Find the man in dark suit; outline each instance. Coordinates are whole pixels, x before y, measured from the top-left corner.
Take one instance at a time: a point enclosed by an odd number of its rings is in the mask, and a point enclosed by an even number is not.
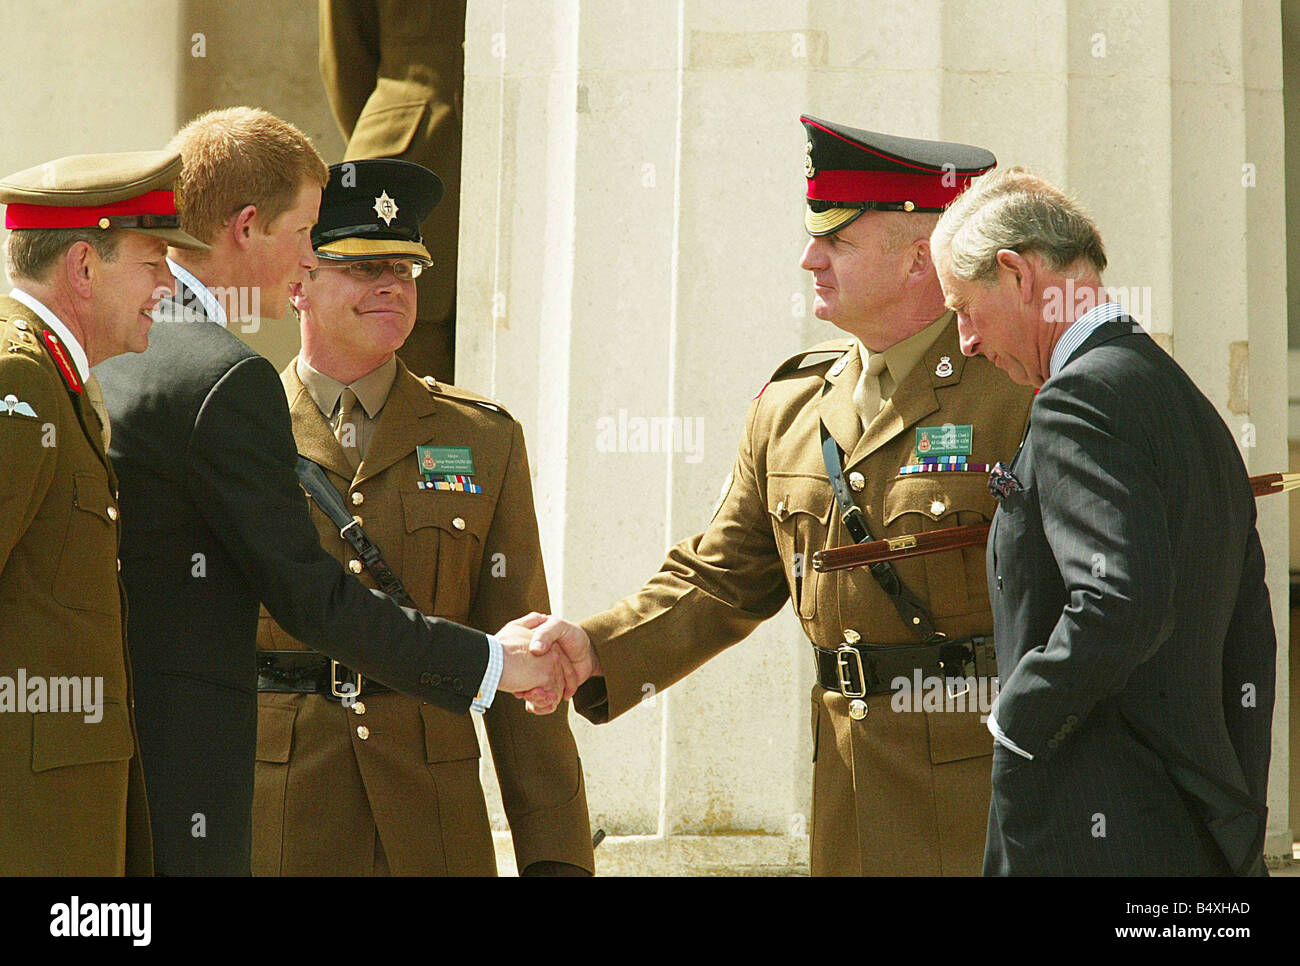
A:
[[[493,637],[449,621],[425,617],[364,586],[322,549],[295,474],[296,448],[282,385],[273,366],[224,328],[226,319],[250,304],[272,319],[285,313],[290,287],[317,266],[310,237],[328,170],[301,131],[265,112],[239,108],[200,116],[172,142],[184,160],[177,187],[182,220],[212,246],[200,259],[174,249],[170,263],[178,289],[153,326],[149,353],[112,361],[97,370],[114,427],[111,454],[121,480],[123,576],[130,601],[128,636],[136,673],[136,710],[149,790],[158,872],[165,874],[249,874],[257,714],[256,638],[259,600],[294,637],[321,650],[330,680],[355,681],[354,672],[450,711],[483,710],[499,688],[516,691],[512,679],[551,678],[551,668],[525,663],[527,636],[518,621]]]
[[[1097,227],[1063,192],[1020,168],[978,182],[944,214],[931,241],[947,302],[957,313],[965,355],[984,354],[1021,384],[1040,386],[1025,440],[1010,467],[996,466],[990,484],[999,499],[986,559],[1002,688],[988,723],[997,741],[984,874],[1261,874],[1274,683],[1275,637],[1251,487],[1233,437],[1213,406],[1179,366],[1106,296],[1100,280],[1107,261]]]

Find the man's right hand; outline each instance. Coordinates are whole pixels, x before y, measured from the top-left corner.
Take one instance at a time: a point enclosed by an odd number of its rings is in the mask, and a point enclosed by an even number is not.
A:
[[[602,675],[598,657],[587,633],[578,625],[551,615],[533,630],[530,652],[540,657],[556,649],[561,660],[565,679],[565,692],[561,696],[539,688],[515,694],[525,701],[529,711],[539,714],[546,714],[555,710],[560,700],[570,698],[582,684],[592,677]]]
[[[544,625],[549,618],[544,614],[533,612],[508,623],[495,634],[503,649],[505,663],[498,685],[499,690],[518,694],[522,693],[537,694],[539,703],[550,702],[554,707],[562,698],[572,672],[566,667],[567,661],[563,649],[551,654],[544,650],[533,652],[533,630]]]

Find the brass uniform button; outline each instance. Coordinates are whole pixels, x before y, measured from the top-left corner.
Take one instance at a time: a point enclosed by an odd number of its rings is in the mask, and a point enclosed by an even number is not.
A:
[[[849,473],[849,481],[851,488],[855,491],[862,491],[865,485],[865,479],[862,473],[856,472]]]
[[[947,508],[946,504],[940,500],[936,500],[931,503],[930,509],[931,513],[937,516],[943,514]]]
[[[364,495],[359,492],[353,492],[351,495],[351,501],[354,506],[360,506],[364,501]]]
[[[368,740],[371,731],[364,725],[357,726],[356,733],[361,740]]]
[[[364,703],[360,701],[355,701],[352,706],[353,713],[357,715],[364,715],[366,710]]]
[[[425,383],[430,390],[437,391],[440,389],[439,385],[435,378],[431,376],[427,376],[423,378]]]
[[[351,573],[356,574],[362,573],[363,565],[360,560],[354,559],[348,562],[348,568]]]
[[[860,699],[853,699],[849,705],[849,715],[854,720],[862,720],[867,716],[868,708],[866,702]]]
[[[11,320],[14,327],[20,331],[26,331],[28,328],[28,324],[26,320],[21,318],[16,318]]]
[[[106,511],[110,520],[115,521],[118,519],[118,511],[115,506],[109,505]]]
[[[466,526],[464,519],[460,517],[457,517],[452,520],[453,527],[458,530],[464,530]]]

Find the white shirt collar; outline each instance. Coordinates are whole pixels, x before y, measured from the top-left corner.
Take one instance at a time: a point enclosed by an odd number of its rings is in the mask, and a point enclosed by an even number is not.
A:
[[[86,381],[90,374],[88,359],[84,349],[66,326],[54,313],[35,297],[14,286],[8,296],[25,305],[38,315],[41,319],[63,342],[76,366],[82,383]]]
[[[1049,378],[1057,375],[1069,359],[1096,329],[1107,322],[1126,314],[1123,305],[1117,302],[1103,302],[1093,308],[1076,320],[1062,335],[1054,348],[1049,365]]]
[[[207,316],[224,328],[228,327],[228,320],[224,309],[219,301],[205,285],[195,276],[170,258],[167,258],[167,262],[174,276],[192,291],[203,307]]]

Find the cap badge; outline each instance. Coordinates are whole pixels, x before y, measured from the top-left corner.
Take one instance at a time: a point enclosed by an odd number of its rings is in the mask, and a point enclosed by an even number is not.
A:
[[[384,220],[385,224],[391,226],[391,222],[396,216],[398,212],[398,207],[395,201],[387,195],[385,189],[375,200],[374,209],[378,217]]]
[[[941,357],[935,369],[935,375],[941,378],[945,378],[953,374],[953,368],[950,357],[945,355]]]
[[[813,143],[810,139],[806,144],[804,164],[804,169],[806,177],[810,179],[814,177],[816,173],[812,158]]]

